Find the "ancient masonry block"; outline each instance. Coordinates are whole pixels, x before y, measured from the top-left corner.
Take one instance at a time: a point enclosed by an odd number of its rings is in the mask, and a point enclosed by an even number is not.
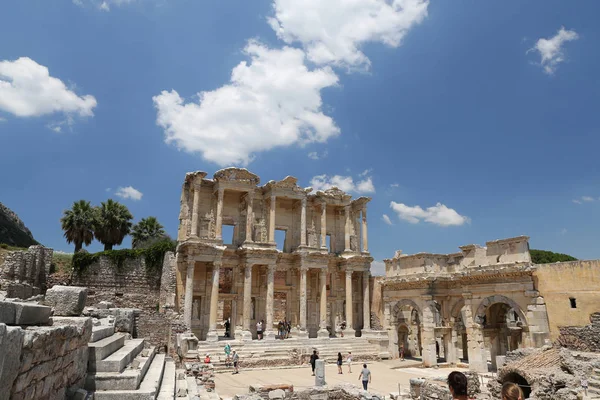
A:
[[[56,285],[47,291],[45,299],[45,303],[54,309],[54,315],[61,316],[77,316],[81,314],[85,305],[88,289],[83,287],[61,286]]]

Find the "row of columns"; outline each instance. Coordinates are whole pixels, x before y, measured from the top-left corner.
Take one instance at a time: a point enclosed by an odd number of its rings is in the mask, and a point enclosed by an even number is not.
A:
[[[209,331],[207,335],[207,341],[217,341],[217,312],[219,289],[219,281],[221,262],[216,260],[213,264],[212,282],[210,302]],[[244,273],[243,316],[243,339],[251,339],[251,317],[252,265],[246,265]],[[274,338],[273,325],[274,299],[274,277],[276,266],[271,264],[267,266],[266,324],[265,339]],[[184,303],[184,318],[186,324],[191,331],[195,260],[189,260],[187,267]],[[326,268],[321,268],[319,277],[320,295],[320,306],[319,337],[328,337],[327,324],[327,292],[326,285],[328,272]],[[302,266],[300,270],[300,336],[307,336],[307,277],[308,267]],[[352,272],[349,268],[345,272],[346,292],[346,334],[353,335],[353,315]],[[369,286],[370,271],[363,271],[363,330],[370,330],[370,293]]]
[[[193,187],[192,223],[191,232],[191,237],[198,237],[200,198],[200,183],[195,183]],[[215,221],[215,234],[217,240],[222,240],[222,219],[224,192],[224,188],[217,188],[217,209]],[[246,219],[246,242],[252,242],[253,210],[253,190],[247,192],[246,197],[247,208]],[[275,223],[276,197],[273,193],[270,198],[269,205],[268,237],[269,243],[275,243]],[[350,228],[352,223],[351,218],[351,206],[348,205],[344,207],[345,213],[345,240],[344,251],[351,251],[350,240],[351,233]],[[361,210],[361,220],[362,252],[368,252],[367,214],[365,205]],[[301,198],[301,220],[300,227],[301,231],[300,246],[306,246],[306,217],[307,197]],[[326,202],[321,202],[321,248],[327,248],[326,239],[327,220],[326,211]]]

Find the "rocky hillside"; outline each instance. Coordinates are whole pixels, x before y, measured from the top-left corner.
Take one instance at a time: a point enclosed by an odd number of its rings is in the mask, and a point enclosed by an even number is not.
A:
[[[18,247],[28,247],[32,245],[38,244],[30,231],[15,213],[7,207],[0,203],[0,244],[5,243],[11,246]]]

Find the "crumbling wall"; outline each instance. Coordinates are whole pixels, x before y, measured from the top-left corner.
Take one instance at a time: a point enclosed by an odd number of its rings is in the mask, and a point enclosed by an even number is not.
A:
[[[0,398],[9,393],[10,400],[23,400],[34,399],[39,400],[64,399],[68,388],[82,388],[87,370],[88,354],[87,346],[92,332],[92,323],[90,318],[68,318],[54,317],[52,326],[32,326],[25,329],[17,328],[12,329],[20,329],[22,333],[22,347],[13,343],[11,359],[21,360],[15,366],[16,376],[12,383],[4,381]]]
[[[152,270],[147,268],[144,257],[124,260],[121,265],[107,256],[101,256],[98,261],[93,263],[80,273],[75,275],[71,284],[75,286],[84,286],[89,289],[85,306],[92,306],[104,301],[111,303],[117,308],[132,308],[140,310],[135,327],[136,336],[145,338],[154,345],[166,345],[171,340],[171,322],[174,317],[173,312],[165,312],[165,306],[169,305],[174,293],[174,282],[170,277],[174,272],[169,267],[164,275],[168,278],[165,285],[161,285],[163,270]],[[172,253],[168,253],[164,256],[170,265],[173,258]]]
[[[452,396],[449,390],[447,382],[445,378],[426,379],[420,378],[410,379],[410,398],[417,400],[436,400],[445,399],[452,400]],[[467,379],[467,394],[470,399],[479,398],[487,398],[487,395],[481,396],[482,393],[481,388],[479,375],[473,371],[466,371],[464,373]]]
[[[35,245],[30,247],[25,251],[14,251],[7,253],[0,265],[0,291],[5,292],[4,296],[8,298],[16,298],[25,299],[45,293],[47,285],[47,278],[50,272],[50,268],[52,261],[53,250],[39,245]]]
[[[583,327],[575,326],[571,326],[559,327],[560,333],[557,342],[560,346],[575,350],[600,353],[600,312],[595,312],[590,317],[591,324]]]

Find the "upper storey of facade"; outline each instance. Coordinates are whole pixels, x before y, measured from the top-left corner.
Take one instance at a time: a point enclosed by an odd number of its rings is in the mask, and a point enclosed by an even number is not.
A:
[[[454,274],[461,274],[466,272],[492,270],[502,267],[509,267],[514,266],[518,267],[531,265],[531,260],[528,241],[529,237],[525,236],[516,237],[486,242],[486,248],[478,245],[470,245],[460,246],[461,252],[450,254],[419,253],[411,255],[404,255],[398,250],[393,258],[385,260],[387,278],[401,278],[417,275],[429,275],[442,277]]]
[[[297,185],[297,179],[289,176],[279,181],[270,181],[261,187],[259,177],[245,169],[231,167],[217,171],[211,180],[206,178],[207,173],[199,171],[186,174],[181,196],[178,237],[179,242],[196,242],[232,247],[263,248],[279,248],[288,253],[303,249],[331,253],[368,253],[367,222],[366,207],[371,198],[363,197],[355,199],[350,195],[336,188],[312,193],[312,188],[303,188]]]

